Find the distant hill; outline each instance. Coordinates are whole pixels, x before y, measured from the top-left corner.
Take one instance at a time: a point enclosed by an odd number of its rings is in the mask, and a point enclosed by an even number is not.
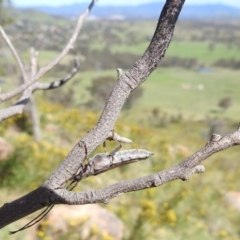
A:
[[[110,18],[123,19],[155,19],[159,17],[160,9],[162,9],[164,2],[157,3],[153,3],[143,4],[135,6],[116,6],[104,5],[106,6],[96,4],[91,14],[92,17],[108,19]],[[183,19],[211,19],[222,18],[240,18],[240,8],[236,8],[225,5],[219,4],[206,4],[202,5],[185,5],[181,13],[180,17]],[[88,3],[84,3],[80,4],[64,5],[58,7],[38,6],[33,9],[49,14],[63,17],[68,18],[73,18],[77,16],[86,9]]]

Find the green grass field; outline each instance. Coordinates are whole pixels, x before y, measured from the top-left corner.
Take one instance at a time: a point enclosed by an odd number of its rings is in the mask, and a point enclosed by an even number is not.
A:
[[[131,120],[144,118],[146,115],[141,113],[150,113],[154,107],[170,114],[176,114],[180,113],[187,118],[190,117],[196,119],[203,119],[207,116],[217,116],[238,121],[240,113],[240,109],[237,104],[240,102],[239,87],[239,79],[240,71],[216,68],[212,68],[210,72],[202,73],[196,70],[189,70],[178,68],[160,68],[153,72],[146,82],[142,84],[144,91],[143,95],[136,103],[127,115]],[[116,76],[116,70],[110,70],[108,71],[102,71],[97,73],[89,72],[78,73],[73,82],[70,82],[68,87],[74,86],[75,90],[78,89],[75,96],[77,104],[82,104],[87,102],[91,97],[86,89],[91,83],[91,79],[102,76]],[[218,105],[220,99],[230,97],[232,102],[231,106],[224,112]]]
[[[209,50],[209,44],[211,43],[205,42],[193,42],[187,41],[182,42],[172,41],[172,42],[167,52],[166,56],[177,56],[183,58],[194,58],[198,59],[201,63],[209,64],[209,65],[214,63],[215,62],[220,59],[231,59],[233,58],[237,60],[240,60],[240,56],[235,53],[240,52],[240,50],[239,49],[235,47],[230,49],[229,47],[225,45],[220,43],[216,43],[214,48],[213,50]]]
[[[204,119],[206,115],[213,116],[219,116],[237,121],[240,111],[238,104],[240,99],[239,92],[239,71],[223,68],[217,68],[212,66],[213,63],[221,59],[231,59],[240,60],[239,50],[234,40],[231,46],[220,41],[228,30],[219,24],[214,25],[202,23],[200,30],[187,22],[179,22],[176,29],[174,38],[166,54],[164,61],[171,57],[177,57],[185,59],[196,59],[201,64],[208,68],[206,72],[201,72],[198,68],[188,69],[178,68],[174,67],[170,68],[160,68],[155,71],[143,85],[144,91],[144,95],[134,106],[132,110],[134,116],[141,119],[142,117],[142,112],[149,112],[154,108],[158,108],[171,114],[180,112],[183,116],[198,119]],[[100,26],[97,33],[97,38],[89,39],[89,48],[101,51],[105,45],[104,38],[99,29],[103,28],[103,33],[110,28],[110,32],[119,39],[120,44],[113,44],[109,46],[112,52],[116,53],[132,53],[141,56],[150,41],[145,39],[150,37],[155,27],[155,21],[147,21],[140,24],[137,22],[126,22],[108,23],[110,22],[96,23]],[[73,82],[68,83],[67,88],[73,85],[76,91],[75,98],[77,104],[82,104],[86,102],[91,98],[86,88],[90,85],[93,78],[107,75],[116,76],[116,69],[112,70],[105,70],[82,72],[81,69]],[[46,51],[42,51],[39,56],[39,61],[40,65],[44,65],[56,56],[56,52]],[[213,49],[209,48],[212,36],[204,35],[204,31],[215,31],[217,26],[219,40],[215,43]],[[226,111],[222,111],[218,106],[220,99],[231,97],[232,104]],[[138,43],[130,44],[125,44],[129,39],[129,34],[132,34]],[[204,37],[204,41],[190,41],[193,36]],[[70,55],[61,62],[66,65],[71,59]],[[80,38],[76,45],[81,45],[81,35]],[[88,25],[92,24],[87,22],[86,31],[88,34]]]
[[[172,113],[180,111],[184,115],[195,115],[195,117],[200,118],[208,114],[213,114],[213,111],[219,110],[218,103],[220,99],[231,96],[233,104],[227,111],[225,116],[227,116],[236,120],[240,112],[238,105],[240,98],[238,86],[239,86],[239,77],[240,71],[233,71],[222,69],[213,69],[208,73],[201,73],[191,70],[185,70],[178,68],[170,68],[168,69],[160,69],[154,72],[143,86],[145,90],[144,96],[135,107],[137,109],[141,108],[145,111],[154,107],[158,107]]]

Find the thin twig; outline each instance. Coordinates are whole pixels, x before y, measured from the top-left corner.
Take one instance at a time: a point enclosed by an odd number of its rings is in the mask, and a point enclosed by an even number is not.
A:
[[[28,76],[25,70],[25,68],[16,50],[11,41],[4,30],[0,24],[0,32],[4,40],[11,51],[13,55],[16,60],[18,66],[24,80],[24,82],[27,82],[28,80]],[[1,100],[1,96],[0,98]]]
[[[39,53],[40,52],[34,51],[36,50],[32,47],[31,46],[30,53],[30,67],[31,77],[34,77],[37,71],[37,57]]]
[[[174,180],[178,180],[179,179],[185,181],[189,179],[192,174],[196,174],[203,173],[205,170],[204,166],[200,164],[212,155],[218,152],[237,145],[240,145],[240,126],[239,124],[237,131],[223,137],[217,134],[213,134],[210,140],[206,145],[184,160],[180,163],[174,166],[159,172],[146,176],[134,179],[121,181],[102,189],[82,192],[71,192],[65,189],[57,189],[56,194],[59,198],[55,200],[55,204],[60,203],[74,205],[78,204],[101,203],[108,203],[112,198],[116,197],[121,194],[160,186]]]
[[[19,229],[14,231],[9,231],[9,235],[12,235],[20,231],[22,231],[28,228],[29,228],[37,223],[43,219],[51,210],[55,205],[56,204],[53,204],[49,206],[36,217],[29,222],[25,225]]]
[[[75,75],[78,71],[80,67],[80,63],[78,58],[75,58],[74,65],[74,66],[71,71],[67,76],[60,80],[51,82],[52,83],[41,83],[37,82],[36,84],[36,88],[35,86],[34,91],[37,90],[49,90],[60,87],[61,86],[67,82],[75,76]]]
[[[49,90],[54,89],[60,87],[66,83],[75,76],[75,75],[79,69],[80,65],[78,59],[75,59],[75,63],[74,67],[68,75],[64,78],[60,80],[52,82],[53,83],[38,83],[38,82],[32,85],[31,87],[24,91],[21,97],[14,106],[11,106],[0,110],[0,122],[4,120],[14,116],[18,114],[22,114],[25,107],[29,102],[33,92],[36,90]]]

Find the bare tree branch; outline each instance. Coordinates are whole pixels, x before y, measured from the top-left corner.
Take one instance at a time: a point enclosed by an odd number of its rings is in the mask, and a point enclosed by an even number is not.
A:
[[[132,67],[129,71],[124,74],[118,69],[118,80],[111,93],[103,111],[95,127],[84,136],[74,147],[69,154],[45,182],[38,188],[19,199],[3,205],[0,209],[0,228],[40,209],[47,206],[52,206],[55,204],[72,204],[108,203],[113,198],[121,194],[159,186],[174,180],[180,179],[185,181],[189,179],[193,173],[202,173],[205,169],[201,164],[205,159],[218,152],[236,145],[240,145],[240,125],[236,132],[223,137],[214,133],[209,142],[202,148],[179,164],[151,175],[130,180],[122,181],[98,190],[79,192],[72,192],[65,189],[66,183],[70,180],[77,181],[85,177],[110,170],[118,165],[123,165],[119,159],[115,162],[110,158],[116,154],[116,150],[109,154],[100,154],[91,159],[89,163],[84,165],[83,163],[87,156],[100,144],[107,140],[114,140],[128,142],[128,140],[112,135],[112,129],[117,118],[126,99],[132,90],[139,86],[152,72],[160,63],[171,40],[176,22],[179,14],[184,3],[184,0],[167,0],[159,19],[155,33],[149,46],[143,55]],[[132,158],[133,153],[127,153],[130,157],[129,163],[137,158]],[[152,155],[148,153],[143,156]]]
[[[220,151],[224,150],[233,146],[240,145],[240,124],[237,131],[224,137],[217,134],[213,134],[209,142],[202,148],[186,159],[180,163],[170,168],[151,175],[135,179],[122,181],[107,187],[100,190],[81,192],[71,192],[67,190],[62,188],[56,190],[57,195],[60,198],[56,199],[54,203],[67,204],[78,204],[101,203],[107,203],[111,199],[121,194],[129,192],[136,191],[148,188],[157,187],[164,184],[174,180],[180,179],[184,181],[189,179],[193,173],[203,173],[205,169],[200,163],[212,155]]]
[[[69,74],[64,78],[60,80],[50,83],[38,83],[38,82],[29,87],[28,89],[24,91],[21,97],[14,106],[11,106],[7,108],[0,110],[0,122],[4,120],[14,116],[18,114],[22,114],[24,110],[24,109],[29,102],[31,97],[33,96],[32,93],[37,90],[46,90],[53,89],[59,87],[60,87],[66,83],[75,76],[75,75],[79,69],[80,65],[78,59],[75,59],[74,67],[73,68]]]
[[[32,47],[31,46],[30,53],[30,69],[31,77],[35,77],[33,76],[36,75],[37,69],[37,57],[39,53],[40,52],[34,51],[36,50]]]
[[[14,106],[12,106],[5,108],[1,110],[0,111],[0,122],[4,120],[14,116],[18,114],[22,114],[25,107],[29,102],[31,94],[31,92],[30,90],[25,92]]]
[[[25,81],[27,82],[28,78],[27,74],[25,70],[25,68],[15,48],[5,32],[1,25],[0,26],[0,32],[7,45],[11,51],[13,55],[16,60],[18,66],[24,80]],[[1,94],[0,96],[1,98]]]
[[[31,120],[33,133],[34,138],[36,141],[40,141],[41,139],[41,132],[40,121],[37,109],[37,105],[35,100],[35,96],[31,93],[30,100],[28,105],[27,106],[27,111],[29,112]],[[32,47],[31,46],[30,53],[30,74],[28,74],[32,77],[36,74],[37,70],[37,60],[38,52]],[[33,85],[28,88],[32,89],[30,88],[34,89],[34,83]],[[37,84],[36,82],[35,84]],[[25,91],[27,91],[26,89]]]
[[[86,11],[81,15],[79,17],[77,24],[69,41],[65,47],[59,55],[51,62],[46,66],[40,69],[36,74],[36,75],[26,82],[17,88],[13,90],[6,93],[0,94],[0,103],[4,101],[6,101],[17,95],[23,91],[37,81],[46,73],[60,62],[64,56],[68,53],[70,49],[72,49],[75,42],[84,22],[97,0],[92,0],[92,1]]]
[[[14,221],[40,209],[45,206],[49,206],[53,204],[67,204],[71,205],[78,204],[103,203],[108,203],[110,199],[116,197],[121,194],[133,191],[136,191],[148,188],[156,187],[177,179],[188,180],[193,173],[202,173],[205,169],[200,163],[215,153],[236,145],[240,145],[240,127],[238,127],[237,131],[224,137],[216,134],[213,134],[209,142],[202,148],[182,162],[181,163],[170,168],[148,176],[135,179],[122,181],[99,190],[80,192],[71,192],[62,188],[56,189],[50,189],[46,186],[42,186],[23,197],[13,202],[4,205],[0,209],[0,228]],[[10,209],[15,209],[14,214]],[[20,207],[23,207],[22,211]]]
[[[111,130],[108,135],[107,140],[112,141],[114,141],[124,143],[132,143],[132,140],[129,139],[121,136],[118,134],[113,130]]]
[[[98,0],[92,0],[92,1],[85,12],[81,15],[79,16],[76,27],[75,28],[71,37],[65,47],[59,55],[50,63],[46,66],[40,69],[38,73],[36,74],[35,78],[38,79],[55,66],[56,66],[69,51],[69,50],[73,48],[75,46],[73,46],[79,34],[84,22],[89,14],[94,5],[97,1]]]
[[[74,66],[71,71],[67,76],[60,80],[49,83],[41,83],[37,82],[36,84],[36,88],[35,86],[34,91],[37,90],[49,90],[60,87],[61,86],[67,82],[75,76],[75,75],[78,71],[80,67],[80,63],[78,58],[75,58],[74,65]]]
[[[65,190],[64,187],[67,181],[73,179],[84,160],[95,148],[109,137],[109,133],[113,128],[115,122],[126,99],[132,90],[142,83],[160,63],[171,40],[176,22],[184,2],[184,0],[167,0],[161,13],[155,33],[151,42],[144,54],[133,66],[127,73],[121,75],[111,93],[100,118],[96,126],[83,137],[74,147],[63,161],[52,174],[47,181],[44,182],[42,186],[18,200],[7,204],[0,208],[0,228],[37,210],[43,207],[58,203],[67,203],[72,204],[81,203],[108,202],[110,198],[124,192],[133,191],[146,188],[152,186],[157,186],[163,183],[167,173],[171,174],[170,178],[177,177],[175,169],[170,169],[161,175],[161,180],[156,173],[151,177],[141,178],[137,180],[125,181],[120,182],[103,190],[81,193],[73,193]],[[116,185],[120,189],[115,189]],[[194,171],[191,168],[191,173]],[[14,209],[14,213],[11,211]]]
[[[124,103],[131,91],[143,82],[160,63],[171,40],[177,19],[185,0],[168,0],[165,5],[160,16],[159,21],[152,40],[149,46],[142,57],[139,59],[127,73],[121,75],[113,89],[105,106],[103,112],[94,128],[91,130],[77,143],[69,154],[53,173],[47,181],[46,183],[51,189],[60,188],[76,173],[86,156],[86,148],[89,155],[98,146],[107,139],[109,133],[112,129]]]

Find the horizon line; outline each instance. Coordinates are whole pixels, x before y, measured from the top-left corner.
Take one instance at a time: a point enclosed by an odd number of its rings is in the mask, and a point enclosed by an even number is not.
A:
[[[34,5],[25,4],[21,5],[17,4],[13,4],[12,7],[19,8],[23,8],[46,7],[54,7],[52,8],[64,6],[79,5],[89,5],[89,2],[85,1],[87,2],[77,3],[70,3],[55,5],[40,4]],[[160,3],[164,4],[164,1],[159,2],[153,1],[152,2],[146,3],[141,3],[137,4],[125,3],[123,4],[119,3],[115,4],[111,3],[98,3],[101,7],[104,6],[122,6],[122,7],[126,6],[130,7],[131,6],[138,6],[155,3]],[[240,2],[238,5],[234,4],[222,3],[212,3],[202,2],[204,3],[199,2],[197,3],[186,3],[184,4],[190,6],[208,5],[220,5],[227,6],[231,7],[240,8]]]

